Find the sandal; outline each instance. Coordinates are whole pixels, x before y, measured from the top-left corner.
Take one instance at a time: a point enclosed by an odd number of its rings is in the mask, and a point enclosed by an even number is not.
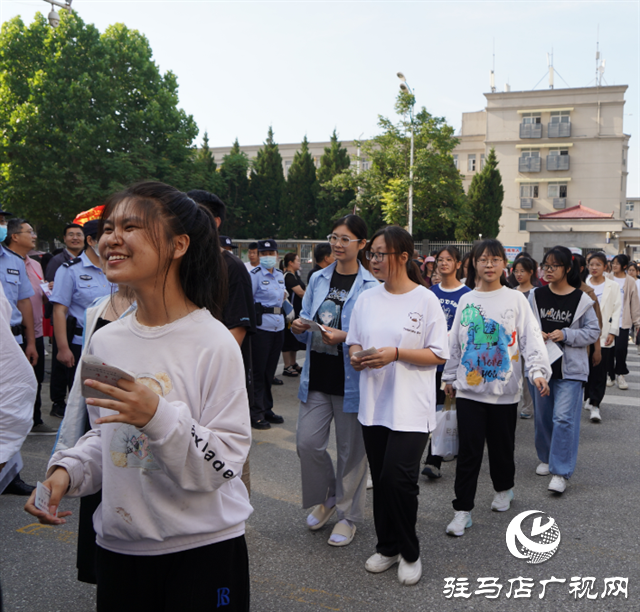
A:
[[[343,523],[339,522],[334,526],[331,536],[336,535],[342,536],[346,538],[346,539],[339,542],[332,541],[330,536],[328,543],[329,545],[338,547],[345,546],[349,545],[352,541],[355,535],[356,531],[356,525],[354,524],[352,528]]]
[[[311,517],[312,516],[320,522],[312,526],[307,524],[308,528],[313,531],[317,530],[323,527],[335,512],[337,507],[335,505],[330,508],[326,508],[323,504],[318,504],[311,513]]]
[[[293,366],[290,366],[286,368],[285,367],[282,373],[285,376],[291,377],[295,377],[299,376],[299,373],[295,370]]]
[[[300,374],[301,374],[303,368],[296,363],[291,366],[291,368],[292,368]]]

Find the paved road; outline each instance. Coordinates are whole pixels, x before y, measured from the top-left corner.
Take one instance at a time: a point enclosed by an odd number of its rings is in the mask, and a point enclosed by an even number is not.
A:
[[[583,410],[580,453],[577,469],[566,493],[559,498],[547,491],[548,478],[535,476],[537,461],[533,446],[533,422],[520,420],[517,427],[515,500],[509,513],[490,512],[492,493],[486,460],[482,469],[472,527],[463,538],[450,538],[443,532],[452,515],[451,501],[455,463],[444,463],[444,477],[435,483],[422,479],[418,523],[424,570],[422,581],[414,588],[399,585],[394,568],[379,576],[366,573],[363,564],[375,547],[369,491],[367,521],[359,526],[355,541],[345,549],[327,546],[331,525],[317,532],[307,531],[301,502],[298,461],[295,450],[295,427],[298,404],[296,379],[285,379],[284,387],[275,388],[277,411],[285,415],[285,424],[264,432],[255,432],[251,454],[252,500],[255,510],[247,525],[252,581],[252,610],[262,612],[319,612],[326,610],[363,612],[472,610],[477,611],[589,610],[594,611],[640,610],[640,540],[638,536],[640,499],[639,420],[640,358],[633,347],[630,353],[630,391],[609,388],[602,408],[603,424],[591,424]],[[94,587],[75,581],[75,517],[62,528],[41,527],[22,511],[23,499],[6,495],[0,497],[0,571],[7,612],[88,612],[94,609]],[[510,555],[505,544],[506,527],[517,512],[540,509],[556,519],[563,537],[557,553],[546,563],[531,565]],[[23,448],[25,480],[32,483],[42,477],[53,442],[53,437],[29,437]],[[577,598],[570,591],[573,577],[594,577],[597,599]],[[471,597],[447,597],[443,591],[446,577],[469,579]],[[602,597],[605,577],[628,577],[628,595]],[[503,587],[497,600],[474,593],[481,577],[497,577]],[[535,581],[531,597],[514,598],[517,583],[508,599],[509,581],[521,577]],[[539,580],[566,579],[565,583],[551,584],[541,601]],[[65,506],[77,512],[78,502],[70,499]],[[135,606],[144,606],[144,585]],[[132,602],[123,602],[122,610],[130,609]]]

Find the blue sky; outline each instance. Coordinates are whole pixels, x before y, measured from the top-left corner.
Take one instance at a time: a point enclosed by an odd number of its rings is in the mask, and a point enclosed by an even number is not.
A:
[[[598,28],[601,56],[606,59],[605,81],[610,85],[628,84],[623,130],[632,136],[629,163],[628,196],[640,195],[640,114],[639,77],[640,3],[636,1],[566,2],[559,1],[509,2],[464,1],[430,2],[247,2],[108,0],[74,0],[73,5],[85,21],[94,23],[102,32],[110,23],[121,22],[146,34],[161,70],[172,70],[178,77],[181,106],[194,117],[202,133],[207,129],[212,146],[230,145],[236,137],[245,145],[262,143],[271,124],[278,143],[299,142],[306,135],[310,141],[328,140],[334,126],[343,140],[375,135],[378,114],[391,116],[399,82],[395,73],[402,70],[416,93],[418,103],[459,129],[462,112],[484,108],[495,40],[496,84],[499,92],[508,81],[513,90],[531,90],[547,71],[546,54],[553,49],[557,88],[566,87],[558,74],[573,88],[593,84]],[[49,6],[43,0],[0,0],[0,20],[19,14],[29,23],[37,10],[48,14]],[[548,87],[545,78],[537,88]]]

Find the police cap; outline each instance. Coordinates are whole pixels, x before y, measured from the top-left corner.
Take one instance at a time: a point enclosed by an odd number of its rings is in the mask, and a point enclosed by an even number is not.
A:
[[[220,235],[219,238],[219,243],[222,248],[235,248],[238,246],[234,244],[233,245],[231,237]]]
[[[258,252],[271,251],[278,251],[278,247],[275,240],[270,239],[268,240],[262,240],[258,241]]]
[[[91,220],[86,222],[83,226],[83,230],[85,238],[90,235],[94,240],[97,235],[98,227],[98,220]]]

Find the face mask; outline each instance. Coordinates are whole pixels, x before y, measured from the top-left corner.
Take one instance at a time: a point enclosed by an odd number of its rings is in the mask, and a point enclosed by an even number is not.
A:
[[[6,239],[7,233],[7,226],[5,225],[0,225],[0,242],[2,242]]]
[[[99,257],[100,257],[99,249],[97,244],[93,245],[91,246],[93,247],[91,247],[96,255]]]
[[[267,269],[275,268],[276,264],[276,256],[261,256],[260,258],[260,262],[263,267]]]

